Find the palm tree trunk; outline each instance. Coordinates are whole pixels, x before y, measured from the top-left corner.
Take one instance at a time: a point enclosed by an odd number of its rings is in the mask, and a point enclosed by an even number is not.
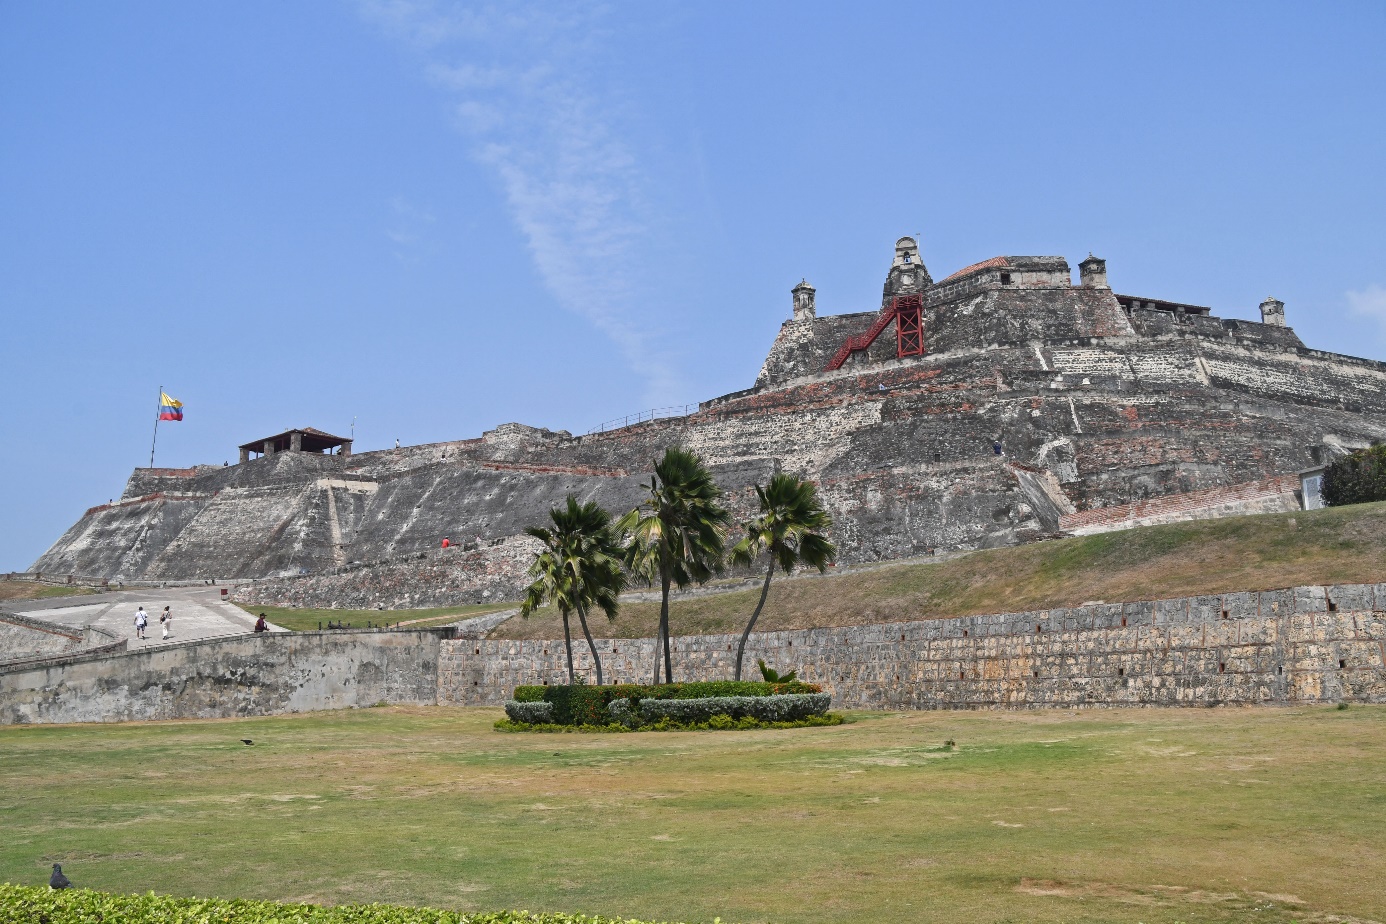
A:
[[[561,609],[562,620],[564,631],[564,637],[569,683],[570,687],[575,681],[568,609]]]
[[[603,674],[599,656],[585,617],[585,606],[579,605],[577,610],[582,630],[590,649],[595,668],[597,685],[603,685]]]
[[[750,634],[766,602],[775,564],[775,560],[772,549],[766,576],[758,603],[749,622],[741,637],[738,647],[735,668],[735,680],[740,681],[741,679],[744,650]]]
[[[662,579],[662,597],[660,621],[660,636],[662,640],[665,682],[673,683],[669,631],[669,597],[671,580],[667,576]]]

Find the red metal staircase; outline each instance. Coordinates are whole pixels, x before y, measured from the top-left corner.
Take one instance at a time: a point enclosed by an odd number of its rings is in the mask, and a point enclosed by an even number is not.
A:
[[[892,321],[897,321],[897,357],[923,354],[922,309],[922,295],[915,294],[894,297],[889,307],[881,312],[871,328],[863,334],[848,338],[837,351],[824,370],[833,371],[839,369],[854,352],[867,349]]]

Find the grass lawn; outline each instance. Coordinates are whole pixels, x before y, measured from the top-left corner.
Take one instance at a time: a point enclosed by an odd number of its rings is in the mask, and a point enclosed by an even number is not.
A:
[[[263,612],[270,623],[295,631],[318,630],[320,622],[324,628],[329,621],[340,621],[363,629],[369,622],[375,625],[401,623],[421,628],[448,624],[456,621],[516,607],[514,602],[476,605],[396,610],[359,610],[257,606],[237,604],[253,617]]]
[[[56,597],[91,594],[97,592],[91,588],[76,586],[59,586],[17,581],[2,581],[0,585],[0,601],[45,599]]]
[[[1386,707],[992,713],[855,713],[849,725],[819,729],[626,735],[511,735],[490,730],[500,710],[393,707],[277,718],[116,725],[0,728],[0,880],[39,885],[55,861],[79,885],[111,891],[344,902],[384,901],[458,909],[563,910],[673,921],[780,922],[1322,922],[1386,918]]]
[[[980,552],[940,563],[890,566],[868,571],[786,581],[777,574],[758,631],[892,622],[1078,605],[1088,601],[1128,601],[1220,592],[1271,589],[1306,584],[1386,582],[1386,502],[1289,514],[1270,514],[1156,526]],[[677,636],[741,631],[760,593],[758,588],[678,600],[671,603],[671,629]],[[658,601],[624,601],[616,622],[599,617],[589,621],[595,636],[624,638],[651,637],[658,622]],[[527,619],[512,618],[488,634],[492,638],[562,638],[561,623],[555,611],[539,611]]]

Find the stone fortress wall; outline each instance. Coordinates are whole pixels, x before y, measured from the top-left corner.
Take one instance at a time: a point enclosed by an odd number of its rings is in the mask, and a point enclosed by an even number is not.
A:
[[[753,388],[702,403],[694,413],[581,436],[507,423],[474,439],[341,456],[287,452],[231,466],[136,470],[119,502],[91,509],[35,564],[32,570],[138,579],[272,579],[245,599],[323,605],[413,606],[492,599],[519,586],[517,536],[569,493],[620,512],[641,498],[641,479],[668,445],[684,444],[709,462],[738,520],[752,511],[753,485],[782,470],[815,480],[835,521],[833,533],[843,564],[1016,543],[1069,528],[1100,529],[1146,521],[1136,508],[1174,519],[1293,506],[1293,489],[1266,488],[1267,483],[1386,437],[1386,364],[1308,349],[1285,323],[1283,307],[1268,299],[1261,323],[1213,317],[1207,308],[1114,294],[1101,261],[1084,260],[1078,285],[1062,257],[996,257],[933,283],[909,238],[899,241],[882,297],[916,293],[923,298],[924,355],[898,358],[893,327],[835,371],[824,370],[843,341],[870,328],[877,311],[817,318],[811,286],[795,287],[794,316],[783,324]],[[446,553],[436,551],[444,534],[455,543]]]
[[[834,708],[902,709],[1240,705],[1386,701],[1386,584],[1322,586],[877,625],[753,634],[745,664],[763,658],[779,670],[791,668],[832,693]],[[28,664],[0,664],[0,724],[114,721],[266,715],[389,703],[499,706],[517,685],[567,682],[561,642],[463,639],[451,628],[420,630],[353,630],[229,637],[117,654],[59,654]],[[674,638],[676,680],[728,679],[732,673],[736,635]],[[608,682],[648,682],[651,678],[654,640],[603,639],[598,642]],[[589,653],[580,638],[574,645],[575,664],[589,682],[593,677]]]
[[[757,657],[781,670],[797,669],[801,678],[832,692],[834,708],[912,709],[1119,706],[1196,706],[1330,702],[1386,702],[1386,584],[1298,588],[1256,593],[1242,593],[878,625],[752,634],[744,662],[755,676]],[[560,642],[459,640],[441,645],[439,704],[500,705],[519,684],[566,683],[566,663]],[[674,677],[679,680],[727,679],[732,675],[737,635],[674,638]],[[606,682],[651,682],[654,640],[599,640]],[[575,662],[590,683],[593,679],[590,654],[580,640],[574,647]]]

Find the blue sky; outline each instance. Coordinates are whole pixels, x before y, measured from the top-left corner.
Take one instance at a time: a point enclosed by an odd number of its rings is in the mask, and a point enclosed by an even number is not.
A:
[[[576,432],[639,409],[695,401],[750,386],[802,276],[817,286],[820,314],[874,308],[897,236],[917,233],[934,278],[999,253],[1105,256],[1117,291],[1210,305],[1222,316],[1252,318],[1265,295],[1285,300],[1289,321],[1312,347],[1386,359],[1386,6],[1375,2],[1320,4],[574,4],[65,2],[0,1],[0,283],[6,404],[0,472],[0,570],[23,570],[87,507],[118,496],[132,467],[146,464],[158,385],[187,403],[186,421],[160,427],[159,465],[233,462],[237,443],[296,425],[357,434],[358,449],[467,437],[510,419]]]

